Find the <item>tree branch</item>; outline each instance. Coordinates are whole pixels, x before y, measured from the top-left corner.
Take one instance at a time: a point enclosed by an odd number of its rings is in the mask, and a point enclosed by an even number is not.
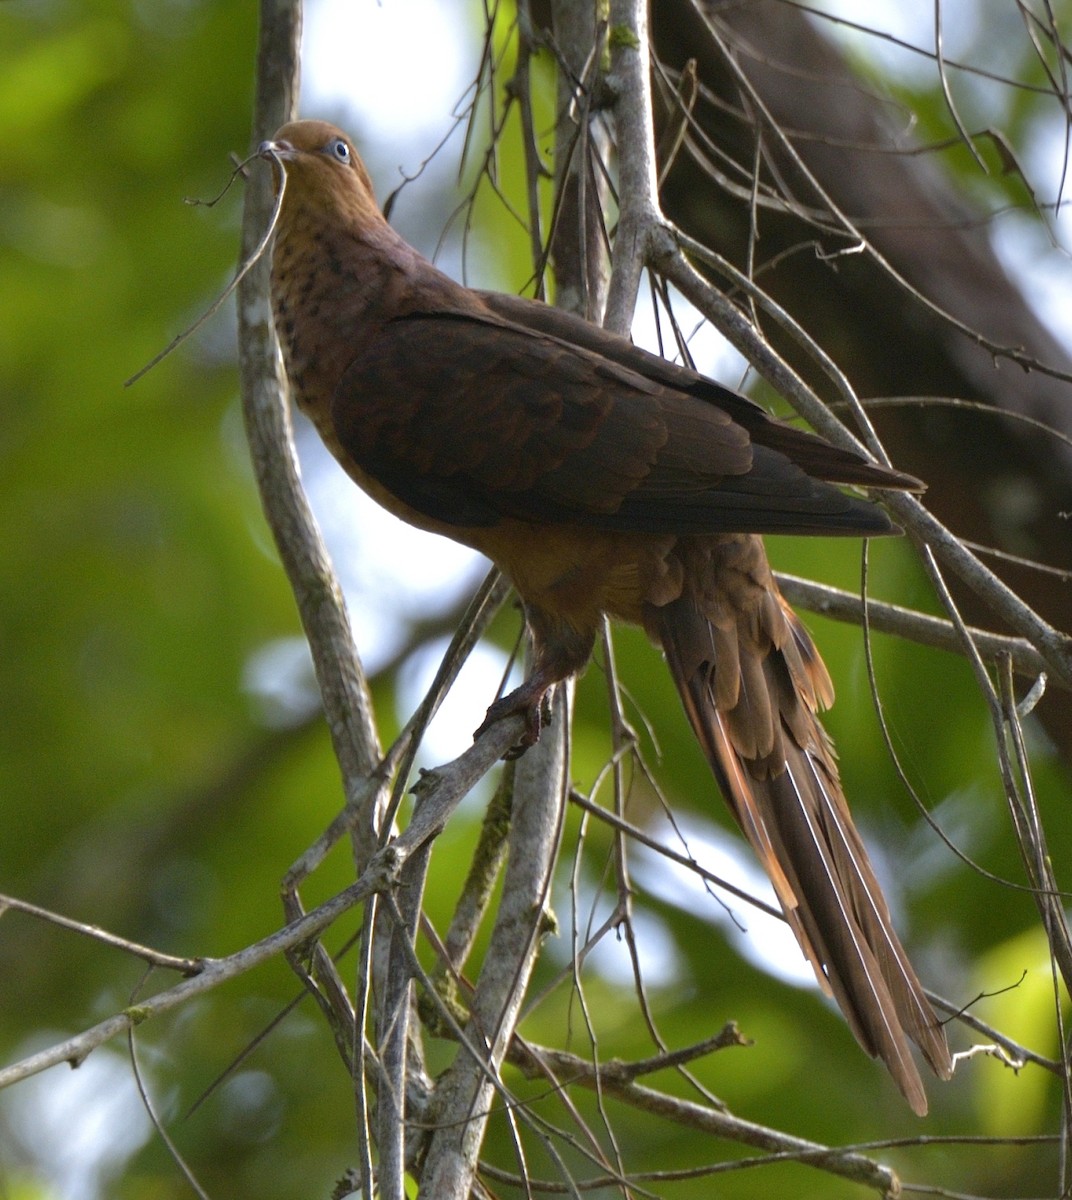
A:
[[[778,391],[828,440],[845,448],[861,450],[862,445],[755,328],[747,317],[696,271],[677,242],[690,240],[664,227],[652,232],[653,257],[650,265],[681,291]],[[947,563],[968,586],[987,603],[993,612],[1034,645],[1053,675],[1072,684],[1072,640],[1042,619],[932,515],[916,497],[896,492],[884,492],[883,500],[899,521]],[[756,289],[751,292],[768,312],[778,307]],[[720,259],[719,267],[732,273],[734,285],[748,282]],[[793,324],[787,314],[778,309],[784,320]]]
[[[302,488],[268,298],[269,263],[266,255],[247,274],[238,288],[238,339],[241,394],[250,452],[264,510],[295,598],[312,653],[326,718],[348,801],[368,796],[364,784],[380,757],[366,683],[333,567]],[[301,9],[299,0],[262,0],[252,141],[256,146],[295,114],[297,103]],[[269,172],[256,171],[247,186],[243,219],[242,247],[244,260],[262,236],[272,207]]]
[[[950,621],[868,597],[866,603],[866,612],[871,629],[907,639],[919,644],[964,656],[963,640],[957,627]],[[859,595],[813,581],[779,572],[776,576],[781,591],[793,605],[846,623],[863,624],[864,604]],[[1016,672],[1027,677],[1036,678],[1047,673],[1048,662],[1027,639],[1010,637],[969,626],[967,632],[982,658],[993,662],[1007,656]],[[1055,685],[1068,688],[1069,684],[1059,677],[1054,677]]]
[[[480,1059],[462,1051],[437,1088],[437,1128],[431,1140],[421,1186],[422,1193],[444,1200],[467,1200],[473,1184],[500,1065],[511,1042],[545,928],[545,914],[561,830],[566,791],[569,731],[567,689],[558,689],[553,722],[541,738],[516,764],[515,798],[509,840],[509,857],[503,883],[502,898],[481,973],[474,992],[467,1032],[470,1040],[484,1050]]]
[[[400,836],[376,853],[355,883],[296,921],[225,958],[198,959],[199,973],[101,1022],[80,1033],[0,1070],[0,1089],[65,1061],[77,1067],[93,1049],[149,1018],[168,1012],[193,996],[201,994],[317,937],[343,914],[375,894],[395,886],[408,860],[442,830],[453,811],[479,780],[518,741],[525,727],[520,715],[495,723],[457,759],[423,775],[420,786],[424,789],[421,820],[414,820]]]
[[[635,1082],[628,1071],[611,1064],[596,1064],[568,1052],[531,1046],[516,1040],[511,1048],[510,1060],[530,1078],[546,1078],[557,1087],[574,1084],[609,1095],[648,1114],[737,1143],[754,1146],[769,1152],[760,1162],[785,1161],[803,1162],[833,1174],[873,1188],[886,1198],[900,1193],[900,1182],[892,1169],[860,1154],[829,1147],[739,1118],[723,1109],[672,1096]],[[731,1163],[726,1168],[741,1168],[741,1163]]]
[[[611,279],[604,321],[605,327],[627,337],[632,326],[639,285],[649,254],[649,239],[653,230],[663,225],[658,198],[653,110],[650,86],[650,47],[647,0],[612,0],[610,16],[611,84],[616,94],[614,112],[619,158],[619,220],[614,242]]]

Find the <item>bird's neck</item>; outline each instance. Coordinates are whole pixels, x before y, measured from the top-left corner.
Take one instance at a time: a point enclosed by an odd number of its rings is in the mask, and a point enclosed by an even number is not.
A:
[[[330,411],[330,399],[345,369],[382,322],[387,302],[408,287],[406,259],[385,251],[399,239],[385,222],[341,222],[332,227],[299,209],[281,214],[273,255],[273,315],[288,374],[296,392],[322,412]]]
[[[325,208],[315,196],[284,207],[277,228],[272,267],[273,316],[293,394],[329,445],[333,438],[332,403],[343,374],[388,321],[422,311],[486,311],[477,297],[435,268],[394,232],[376,209],[356,206]]]

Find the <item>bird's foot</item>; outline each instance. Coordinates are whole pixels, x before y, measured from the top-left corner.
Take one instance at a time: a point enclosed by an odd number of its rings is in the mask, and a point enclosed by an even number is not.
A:
[[[507,695],[494,702],[488,709],[484,720],[474,734],[474,740],[478,738],[491,726],[501,720],[517,715],[524,717],[525,727],[519,742],[503,756],[508,760],[519,758],[524,752],[538,741],[543,726],[550,723],[551,715],[550,688],[541,680],[529,680]]]

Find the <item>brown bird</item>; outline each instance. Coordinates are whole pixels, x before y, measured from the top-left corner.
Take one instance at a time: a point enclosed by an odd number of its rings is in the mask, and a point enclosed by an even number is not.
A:
[[[895,531],[883,510],[830,484],[913,490],[919,483],[767,416],[755,403],[590,324],[539,302],[461,287],[392,231],[376,204],[370,178],[351,141],[330,123],[302,121],[284,125],[259,151],[276,164],[276,189],[286,180],[272,255],[272,307],[293,395],[349,476],[385,507],[410,523],[474,547],[500,566],[521,597],[534,646],[533,670],[522,686],[490,707],[488,721],[521,711],[535,741],[549,688],[586,666],[604,615],[640,625],[662,647],[688,716],[732,813],[769,874],[786,917],[825,990],[835,998],[863,1049],[883,1061],[916,1114],[928,1106],[908,1038],[942,1079],[952,1072],[945,1036],[892,926],[888,908],[841,791],[833,748],[815,714],[834,698],[830,679],[808,635],[775,586],[760,533],[877,535]]]

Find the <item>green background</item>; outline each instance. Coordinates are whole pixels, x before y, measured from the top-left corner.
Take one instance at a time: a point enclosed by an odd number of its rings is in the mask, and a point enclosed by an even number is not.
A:
[[[178,954],[225,954],[280,925],[279,878],[340,807],[337,771],[316,715],[281,726],[242,683],[252,655],[298,631],[295,609],[263,524],[242,441],[230,309],[131,389],[122,382],[206,307],[236,266],[240,191],[213,208],[183,206],[183,197],[214,195],[248,142],[256,29],[253,5],[235,0],[183,4],[3,2],[0,15],[0,891]],[[205,1189],[213,1196],[322,1196],[356,1158],[350,1085],[317,1012],[303,1005],[192,1113],[189,1107],[298,990],[281,961],[138,1031],[139,1059],[158,1110]],[[787,986],[741,956],[716,901],[651,894],[639,869],[638,905],[657,974],[649,996],[662,1033],[673,1047],[702,1039],[733,1018],[757,1045],[705,1059],[696,1074],[741,1115],[826,1142],[917,1135],[923,1128],[813,990]],[[1018,990],[974,1010],[1039,1051],[1054,1053],[1052,993],[1043,940],[1029,898],[980,878],[941,847],[922,822],[887,758],[869,697],[859,631],[808,618],[839,691],[828,725],[840,747],[847,793],[888,871],[898,922],[924,977],[961,1004],[1032,974]],[[0,1190],[13,1200],[57,1196],[161,1199],[190,1193],[160,1140],[148,1134],[135,1101],[114,1101],[130,1074],[117,1044],[73,1102],[65,1066],[0,1097]],[[963,663],[878,637],[875,658],[892,735],[908,776],[957,844],[1001,877],[1021,878],[996,775],[989,720]],[[143,965],[119,952],[9,910],[0,922],[0,1056],[6,1062],[126,1006],[142,981]],[[624,681],[655,732],[661,756],[644,741],[662,787],[691,829],[727,821],[656,654],[634,630],[616,640]],[[932,1083],[933,1133],[1033,1134],[1057,1128],[1058,1088],[1038,1069],[1013,1074],[979,1059],[946,1088]],[[890,1152],[907,1176],[995,1194],[1035,1195],[1052,1186],[1053,1150]],[[568,881],[581,821],[571,815],[556,905],[563,935],[549,947],[536,990],[567,960],[569,927],[611,911],[606,830],[586,829],[576,917]],[[587,969],[583,994],[597,1021],[600,1057],[652,1054],[619,945],[611,945],[615,968]],[[734,1149],[611,1106],[610,1119],[634,1169],[677,1168],[735,1155]],[[788,1165],[671,1186],[668,1196],[853,1195],[856,1189]],[[436,847],[428,907],[442,929],[482,810],[466,805]],[[581,683],[574,772],[582,785],[594,779],[608,751],[603,677],[594,667]],[[859,546],[793,542],[772,547],[777,566],[851,587],[859,580]],[[587,1034],[577,994],[562,985],[535,1010],[524,1031],[535,1040],[586,1052]],[[1039,795],[1057,859],[1068,842],[1067,784],[1043,739],[1029,729]],[[934,608],[905,544],[873,546],[875,594]],[[477,210],[506,287],[525,281],[525,236],[489,198]],[[338,850],[307,888],[310,905],[351,878],[346,853]],[[389,672],[373,680],[383,738],[399,727]],[[638,782],[629,817],[640,824],[657,808],[652,791]],[[488,1155],[507,1170],[516,1166],[500,1119]],[[505,612],[495,630],[503,648],[516,636],[516,616]],[[102,1144],[115,1149],[115,1172],[96,1173]],[[84,1143],[72,1135],[91,1116],[99,1133]],[[458,8],[480,38],[480,13]],[[547,1098],[541,1108],[558,1123],[564,1112]],[[533,1175],[554,1174],[534,1151]],[[509,1077],[523,1095],[541,1089]],[[340,946],[356,917],[330,941]]]

